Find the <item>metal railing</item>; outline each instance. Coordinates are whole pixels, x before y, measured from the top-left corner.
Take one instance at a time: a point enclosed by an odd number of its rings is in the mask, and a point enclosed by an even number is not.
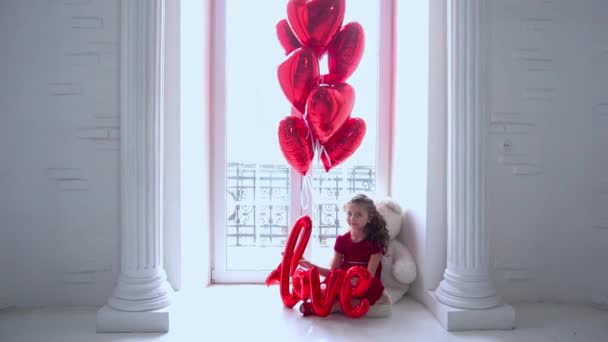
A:
[[[228,163],[227,168],[227,207],[226,234],[228,246],[284,246],[289,230],[289,212],[291,200],[290,183],[290,168],[286,165],[277,165],[234,163]],[[367,166],[356,166],[348,168],[336,167],[327,173],[320,167],[313,168],[312,173],[313,197],[315,198],[313,210],[313,237],[322,245],[326,245],[339,234],[343,226],[340,221],[341,206],[349,196],[359,193],[371,193],[375,191],[376,183],[375,167]]]

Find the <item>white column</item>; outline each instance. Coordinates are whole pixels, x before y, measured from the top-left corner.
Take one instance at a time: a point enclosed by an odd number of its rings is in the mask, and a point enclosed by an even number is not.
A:
[[[492,329],[509,329],[514,327],[514,312],[512,307],[501,303],[493,283],[490,264],[489,242],[484,220],[485,166],[485,152],[486,110],[485,106],[486,90],[483,47],[483,35],[486,29],[481,25],[485,15],[483,8],[484,0],[448,0],[448,172],[447,191],[448,197],[447,212],[448,220],[447,265],[443,279],[432,295],[435,305],[432,309],[443,326],[449,330]]]
[[[163,34],[164,0],[122,0],[121,72],[121,232],[120,236],[121,252],[120,274],[107,304],[97,314],[97,332],[168,332],[169,318],[170,289],[162,262],[162,166],[163,88]]]

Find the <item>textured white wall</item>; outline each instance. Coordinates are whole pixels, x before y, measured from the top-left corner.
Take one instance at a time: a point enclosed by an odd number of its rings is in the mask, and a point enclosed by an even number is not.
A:
[[[23,306],[58,304],[103,304],[110,292],[118,269],[119,188],[119,4],[117,0],[104,1],[71,0],[41,1],[4,0],[0,2],[0,293],[0,303]]]
[[[605,149],[608,144],[608,38],[606,26],[608,2],[600,0],[568,1],[493,0],[489,2],[489,97],[489,119],[487,169],[487,224],[493,233],[496,274],[500,293],[513,300],[535,300],[601,302],[608,303],[608,273],[604,262],[608,259],[608,156]]]

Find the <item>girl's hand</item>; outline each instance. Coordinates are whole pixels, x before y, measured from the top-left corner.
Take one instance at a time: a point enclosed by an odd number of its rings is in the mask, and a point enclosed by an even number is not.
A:
[[[317,266],[303,258],[298,262],[299,266],[303,267],[307,269],[309,269],[313,267],[317,267]],[[281,252],[282,257],[284,254],[284,252]]]
[[[305,259],[302,259],[297,263],[301,266],[306,269],[309,269],[315,267],[317,266],[315,265],[309,261]]]

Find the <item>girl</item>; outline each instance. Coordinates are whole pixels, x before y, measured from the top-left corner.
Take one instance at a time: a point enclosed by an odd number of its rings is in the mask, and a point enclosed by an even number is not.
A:
[[[368,300],[370,305],[389,303],[388,297],[383,293],[384,287],[380,280],[382,270],[381,259],[387,247],[389,235],[384,218],[379,214],[373,201],[367,196],[360,194],[351,199],[344,207],[346,214],[349,231],[337,237],[334,247],[334,254],[329,269],[318,266],[304,259],[299,261],[299,265],[307,269],[314,267],[318,269],[321,275],[327,277],[331,270],[338,269],[347,270],[353,266],[364,266],[374,276],[364,298]],[[304,302],[299,310],[305,315],[313,314],[311,302]],[[339,310],[339,303],[335,303],[332,312]]]

